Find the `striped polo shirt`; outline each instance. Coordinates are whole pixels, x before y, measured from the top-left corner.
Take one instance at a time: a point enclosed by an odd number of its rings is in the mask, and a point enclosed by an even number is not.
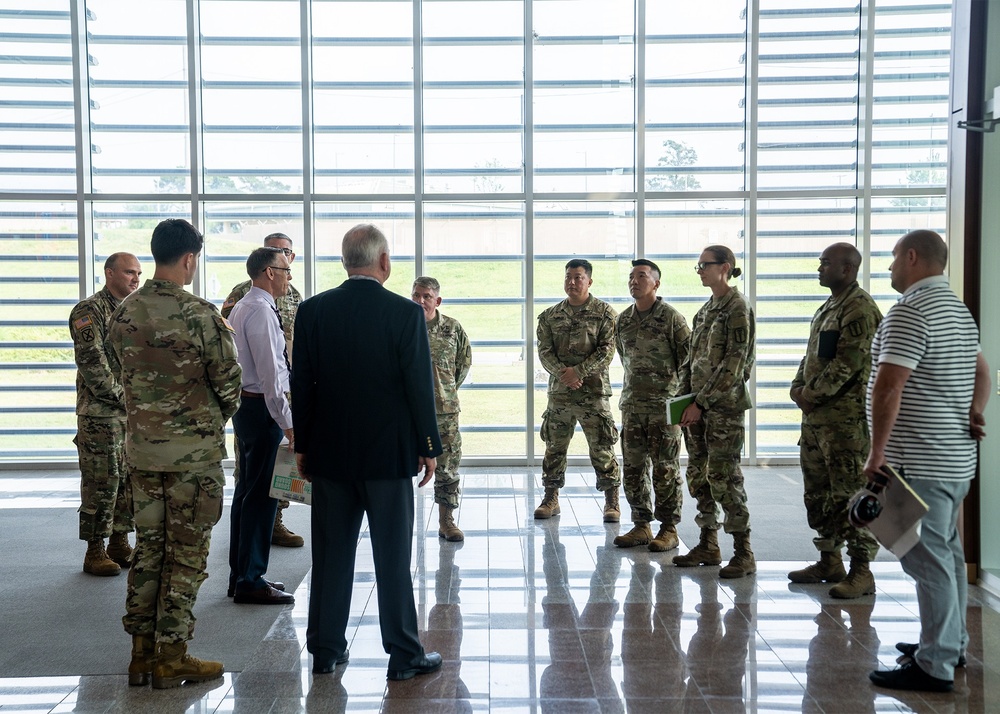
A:
[[[877,331],[872,344],[872,368],[867,391],[867,415],[871,426],[871,399],[878,364],[894,364],[913,370],[903,389],[900,410],[886,448],[886,459],[893,467],[903,467],[906,477],[941,480],[966,480],[974,477],[977,457],[976,440],[971,437],[969,419],[974,387],[977,356],[980,350],[977,326],[968,310],[951,289],[945,275],[926,277],[911,285],[888,312]]]

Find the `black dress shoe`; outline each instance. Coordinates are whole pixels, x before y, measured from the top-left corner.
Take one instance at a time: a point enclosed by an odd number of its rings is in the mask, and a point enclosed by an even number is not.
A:
[[[333,659],[323,658],[314,656],[314,662],[312,670],[314,674],[323,674],[332,673],[337,665],[346,664],[349,660],[349,650],[345,650],[345,652]]]
[[[275,604],[282,605],[293,604],[295,601],[294,596],[269,586],[264,586],[266,587],[244,592],[237,591],[234,595],[234,602],[245,604]]]
[[[949,692],[953,691],[953,681],[934,677],[923,671],[914,661],[910,660],[897,669],[886,671],[874,671],[869,674],[870,680],[877,686],[891,689],[916,691]]]
[[[912,643],[898,642],[896,645],[896,649],[904,655],[905,657],[914,658],[915,654],[919,647],[918,643]],[[965,667],[967,663],[966,656],[964,655],[960,655],[957,662],[956,667]]]
[[[443,661],[441,655],[435,652],[430,652],[420,657],[414,665],[412,662],[410,667],[400,670],[388,669],[387,674],[387,679],[397,681],[409,679],[417,675],[422,675],[431,673],[438,670],[441,666]]]
[[[285,590],[285,584],[281,582],[274,582],[264,579],[264,581],[267,585],[276,590],[284,592]],[[233,598],[235,595],[235,586],[233,586],[228,589],[227,593],[227,597]]]

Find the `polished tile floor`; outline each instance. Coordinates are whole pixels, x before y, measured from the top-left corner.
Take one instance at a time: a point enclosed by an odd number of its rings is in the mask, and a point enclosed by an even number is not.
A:
[[[437,538],[430,490],[418,492],[418,516],[428,529],[415,538],[414,586],[425,646],[445,656],[441,671],[404,682],[385,682],[386,656],[380,646],[370,548],[360,545],[350,634],[351,662],[330,675],[314,676],[304,647],[309,578],[296,591],[296,604],[283,610],[243,672],[233,672],[214,682],[163,691],[127,686],[125,675],[0,679],[0,712],[241,712],[246,714],[294,712],[651,712],[795,712],[855,714],[867,712],[1000,712],[1000,599],[973,587],[967,616],[972,639],[967,669],[957,671],[954,694],[893,694],[873,688],[865,676],[872,668],[894,666],[896,641],[914,641],[919,630],[913,586],[894,561],[876,562],[877,595],[842,603],[826,597],[827,586],[790,586],[784,574],[802,562],[762,561],[755,577],[720,582],[713,567],[681,569],[670,564],[673,554],[614,548],[612,538],[629,525],[603,524],[596,495],[583,471],[572,472],[562,498],[562,516],[545,522],[530,517],[541,486],[532,470],[483,469],[467,474],[460,523],[469,536],[463,544],[448,544]],[[47,502],[25,486],[20,497]]]

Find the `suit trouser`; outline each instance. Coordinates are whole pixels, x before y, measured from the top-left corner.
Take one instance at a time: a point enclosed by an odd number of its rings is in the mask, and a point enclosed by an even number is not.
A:
[[[389,658],[389,669],[406,669],[424,653],[418,634],[418,626],[410,570],[414,517],[413,483],[410,477],[360,481],[345,481],[317,478],[312,481],[312,567],[306,649],[316,657],[335,657],[344,653],[348,647],[347,632],[355,574],[355,561],[362,518],[367,515],[376,577],[379,618],[383,647]]]
[[[239,453],[243,471],[235,489],[231,509],[230,551],[229,555],[230,573],[229,587],[244,592],[266,587],[263,578],[268,566],[271,536],[278,502],[269,496],[270,481],[283,432],[269,414],[264,398],[245,398],[233,418],[234,429],[239,438]]]
[[[903,571],[915,580],[921,626],[919,646],[915,659],[923,671],[940,679],[953,680],[958,657],[966,650],[969,640],[966,624],[966,612],[968,588],[964,553],[958,532],[957,523],[962,502],[969,490],[971,481],[939,481],[924,479],[911,479],[909,483],[913,489],[929,506],[929,512],[922,518],[920,540],[901,560]]]

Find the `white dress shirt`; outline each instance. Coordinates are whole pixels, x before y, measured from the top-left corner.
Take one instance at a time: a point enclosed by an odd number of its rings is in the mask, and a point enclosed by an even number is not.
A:
[[[285,355],[285,340],[277,312],[274,298],[266,291],[254,285],[247,294],[234,307],[228,318],[236,333],[235,338],[238,354],[237,358],[242,370],[242,388],[249,392],[262,393],[269,413],[279,427],[285,430],[292,428],[292,417],[286,394],[289,390],[289,373]]]

